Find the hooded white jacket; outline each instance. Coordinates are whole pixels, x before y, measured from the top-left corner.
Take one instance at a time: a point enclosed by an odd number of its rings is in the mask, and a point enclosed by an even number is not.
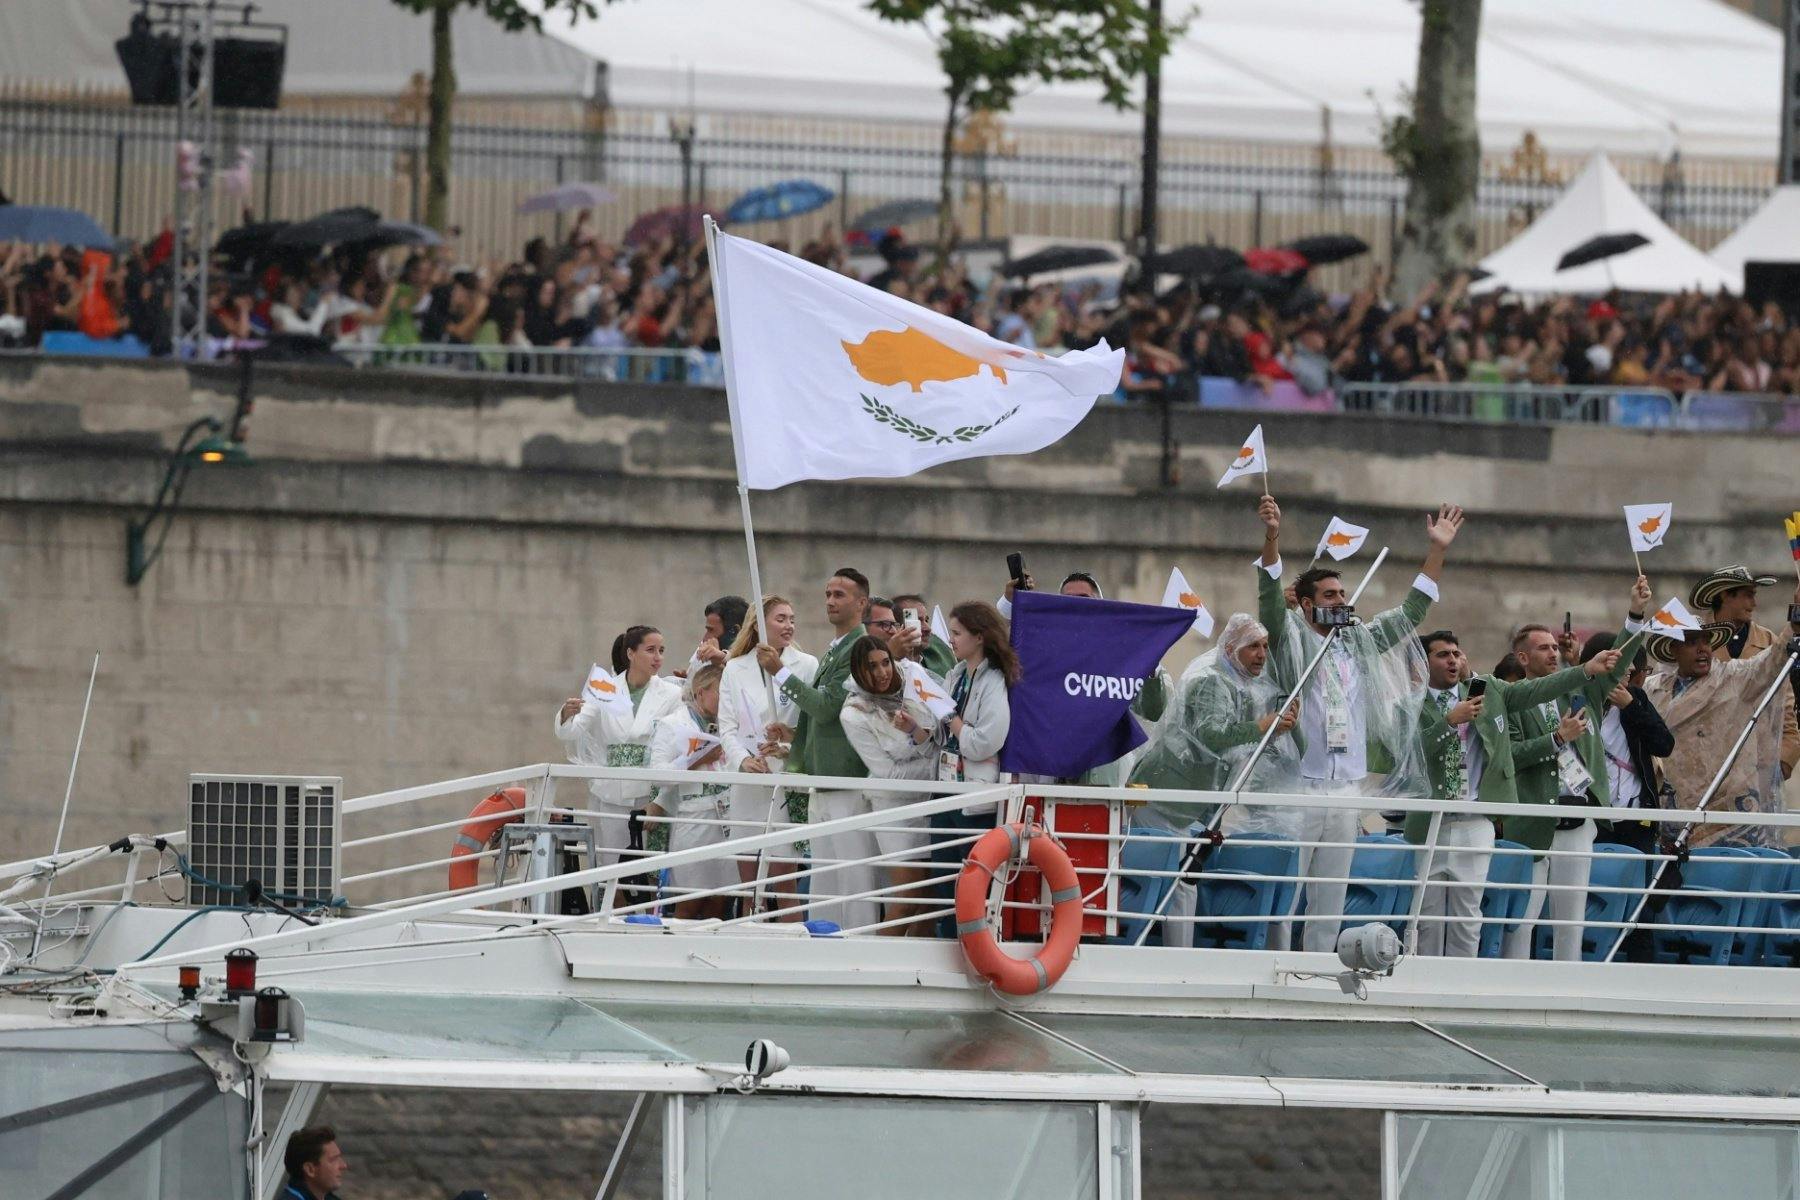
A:
[[[887,713],[877,706],[864,689],[852,679],[846,682],[847,695],[840,719],[847,738],[867,768],[872,785],[883,779],[934,779],[937,773],[938,749],[931,739],[916,745],[909,735],[894,726]],[[927,798],[925,793],[907,792],[885,792],[872,788],[865,793],[871,805],[893,805],[914,802]],[[923,704],[911,699],[902,702],[901,708],[920,728],[929,731],[937,724],[936,719]]]
[[[566,744],[568,760],[575,765],[600,766],[648,766],[648,748],[658,721],[683,707],[681,684],[672,679],[658,676],[650,678],[631,718],[613,714],[607,707],[593,701],[586,701],[579,712],[566,721],[561,720],[560,707],[553,715],[553,728],[557,738]],[[653,799],[654,786],[646,782],[597,779],[589,782],[590,797],[599,804],[628,808],[642,807]]]
[[[706,732],[696,720],[690,706],[683,704],[657,722],[650,745],[648,767],[658,770],[675,770],[687,753],[689,738]],[[711,795],[704,794],[704,784],[665,785],[658,790],[657,803],[671,816],[707,816],[707,809],[723,805],[722,788]],[[716,772],[725,768],[722,758],[704,766],[689,769],[705,772]]]

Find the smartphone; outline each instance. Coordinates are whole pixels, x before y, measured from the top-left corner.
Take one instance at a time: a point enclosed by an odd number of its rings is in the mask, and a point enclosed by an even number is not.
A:
[[[1470,700],[1481,698],[1485,693],[1487,682],[1484,677],[1477,676],[1469,682],[1468,696]]]
[[[922,623],[918,610],[906,607],[903,611],[903,625],[918,634],[923,635]]]
[[[1572,616],[1572,612],[1565,611],[1565,620],[1563,630],[1565,637],[1573,637]]]
[[[1022,553],[1012,552],[1007,555],[1007,566],[1010,579],[1018,586],[1023,586],[1025,581],[1025,568]]]
[[[1569,702],[1570,715],[1575,715],[1581,713],[1586,703],[1586,696],[1580,693],[1570,695]]]

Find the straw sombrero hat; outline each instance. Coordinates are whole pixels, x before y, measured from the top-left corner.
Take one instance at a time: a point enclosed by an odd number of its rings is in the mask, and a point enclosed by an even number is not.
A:
[[[1690,594],[1690,604],[1696,609],[1711,610],[1723,593],[1743,587],[1765,587],[1775,585],[1776,579],[1771,576],[1754,576],[1744,565],[1731,565],[1714,571],[1695,585]]]
[[[1705,635],[1712,649],[1716,651],[1725,645],[1733,635],[1735,629],[1728,623],[1716,622],[1703,625],[1699,631],[1685,631],[1683,637],[1677,637],[1653,633],[1648,639],[1647,651],[1651,658],[1663,663],[1673,663],[1675,649],[1689,636],[1693,636],[1696,632]]]

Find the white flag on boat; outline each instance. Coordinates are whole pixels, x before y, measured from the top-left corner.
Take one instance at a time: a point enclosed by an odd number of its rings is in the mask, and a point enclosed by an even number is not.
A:
[[[721,739],[716,735],[701,731],[688,735],[680,757],[675,764],[675,769],[684,770],[691,768],[700,760],[722,744]]]
[[[762,244],[717,232],[712,256],[728,386],[741,450],[740,475],[747,488],[774,489],[799,480],[908,476],[943,461],[1032,452],[1060,440],[1088,414],[1097,398],[1118,387],[1125,353],[1106,344],[1053,356],[1004,343],[956,320]]]
[[[1624,509],[1632,551],[1640,552],[1658,548],[1663,544],[1672,521],[1672,502],[1655,504],[1625,505]]]
[[[1352,524],[1334,515],[1322,536],[1316,549],[1313,561],[1327,554],[1335,561],[1342,561],[1355,553],[1363,545],[1369,534],[1370,530]]]
[[[1190,586],[1183,573],[1177,567],[1172,570],[1162,601],[1162,606],[1185,608],[1194,613],[1194,633],[1203,638],[1210,638],[1214,633],[1215,620],[1198,595]]]
[[[1674,636],[1690,631],[1699,631],[1703,626],[1678,598],[1672,598],[1651,615],[1649,622],[1651,632]]]
[[[592,665],[584,681],[581,694],[583,700],[599,704],[618,715],[630,717],[633,711],[628,687],[624,681],[596,663]]]
[[[1242,444],[1234,459],[1216,486],[1222,488],[1233,481],[1247,474],[1267,472],[1267,459],[1262,428],[1259,423]]]
[[[919,664],[909,659],[902,661],[903,684],[907,698],[922,704],[941,722],[955,712],[955,702],[943,686]]]

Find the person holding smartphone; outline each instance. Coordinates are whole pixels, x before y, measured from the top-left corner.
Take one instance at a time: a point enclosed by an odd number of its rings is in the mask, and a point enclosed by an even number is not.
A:
[[[1420,638],[1428,666],[1427,696],[1419,714],[1419,732],[1433,799],[1506,804],[1520,801],[1514,785],[1514,746],[1508,734],[1508,714],[1578,692],[1617,666],[1621,656],[1617,649],[1599,652],[1585,664],[1539,678],[1510,683],[1488,674],[1465,678],[1467,662],[1455,633],[1439,629]],[[1495,819],[1483,815],[1444,815],[1421,902],[1417,953],[1458,957],[1476,957],[1480,940],[1480,906],[1496,836]],[[1423,844],[1429,831],[1430,813],[1416,812],[1407,815],[1405,833],[1409,842]]]

